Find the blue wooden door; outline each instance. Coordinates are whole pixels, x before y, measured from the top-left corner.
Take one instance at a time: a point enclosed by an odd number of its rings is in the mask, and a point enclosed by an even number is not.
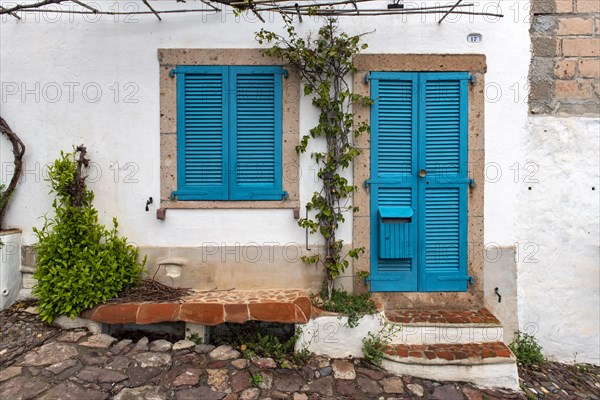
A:
[[[371,178],[368,183],[370,189],[371,239],[371,291],[465,291],[467,287],[467,197],[468,184],[467,167],[467,125],[468,73],[371,73],[371,95],[374,101],[371,111]]]

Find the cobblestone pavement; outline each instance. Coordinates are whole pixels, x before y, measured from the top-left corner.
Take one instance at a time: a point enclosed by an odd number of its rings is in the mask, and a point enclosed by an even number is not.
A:
[[[521,382],[521,386],[529,398],[560,399],[566,398],[571,399],[600,399],[600,367],[583,364],[569,365],[553,362],[548,362],[543,365],[526,368],[519,366],[519,374]]]
[[[496,399],[525,399],[524,394],[498,390],[482,390],[468,384],[435,382],[406,376],[400,377],[392,376],[360,360],[332,360],[322,357],[314,357],[304,367],[296,369],[280,369],[272,359],[262,358],[244,359],[239,352],[227,346],[196,345],[188,340],[174,343],[163,340],[149,341],[145,337],[133,343],[130,339],[119,340],[107,335],[93,335],[83,330],[61,330],[41,324],[36,316],[18,311],[0,313],[1,333],[0,340],[0,400],[36,399],[85,400],[115,399],[120,400],[160,400],[164,399],[187,400],[201,400],[224,399],[228,400],[281,399],[299,400],[318,399],[389,399],[412,398],[453,400]],[[598,399],[598,367],[585,372],[573,368],[568,374],[557,366],[557,373],[554,369],[531,371],[531,377],[525,373],[525,385],[550,398],[573,398],[587,396]],[[555,383],[569,394],[558,393],[534,372],[547,374],[547,381]],[[563,378],[568,379],[576,393],[571,392]]]

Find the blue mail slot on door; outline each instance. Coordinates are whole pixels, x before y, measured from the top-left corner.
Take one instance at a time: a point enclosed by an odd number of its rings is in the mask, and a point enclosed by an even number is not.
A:
[[[411,258],[414,245],[411,235],[414,210],[410,207],[382,206],[379,209],[379,223],[380,227],[379,231],[380,235],[379,246],[379,257],[383,259],[394,259]]]

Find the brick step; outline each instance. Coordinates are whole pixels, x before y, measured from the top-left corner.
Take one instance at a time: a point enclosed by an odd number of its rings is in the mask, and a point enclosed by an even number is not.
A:
[[[496,361],[504,359],[509,360],[515,360],[514,356],[508,347],[503,342],[489,342],[485,343],[449,344],[411,345],[398,344],[390,346],[384,353],[390,356],[405,359],[411,359],[411,361],[422,363],[434,363],[448,361],[453,361],[460,363],[464,362],[470,365],[474,363],[485,363],[490,359],[489,361]]]
[[[504,388],[518,390],[518,374],[516,359],[508,347],[503,342],[489,342],[485,343],[443,344],[416,345],[412,344],[400,344],[390,345],[385,351],[382,367],[392,373],[399,375],[409,375],[429,379],[443,381],[459,381],[470,382],[483,387]]]
[[[389,324],[402,326],[402,328],[392,339],[393,344],[419,345],[424,344],[461,344],[503,341],[503,329],[496,317],[486,309],[454,311],[442,310],[400,309],[398,310],[385,310],[385,317]]]
[[[110,304],[100,305],[82,313],[81,317],[100,323],[113,324],[146,324],[182,321],[202,325],[217,325],[225,322],[242,323],[252,320],[269,322],[290,323],[307,323],[311,317],[312,305],[309,295],[306,291],[299,289],[273,289],[245,291],[240,290],[222,291],[196,291],[176,302],[149,302]]]
[[[460,310],[456,311],[446,310],[414,309],[407,309],[385,310],[385,316],[390,321],[405,324],[434,325],[443,325],[470,324],[499,325],[500,323],[496,317],[491,312],[484,308],[475,310]]]

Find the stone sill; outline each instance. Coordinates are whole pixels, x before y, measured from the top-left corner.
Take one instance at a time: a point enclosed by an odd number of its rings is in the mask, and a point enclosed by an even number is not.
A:
[[[189,201],[161,200],[161,208],[168,209],[294,209],[300,207],[300,202],[297,200],[269,201]]]

